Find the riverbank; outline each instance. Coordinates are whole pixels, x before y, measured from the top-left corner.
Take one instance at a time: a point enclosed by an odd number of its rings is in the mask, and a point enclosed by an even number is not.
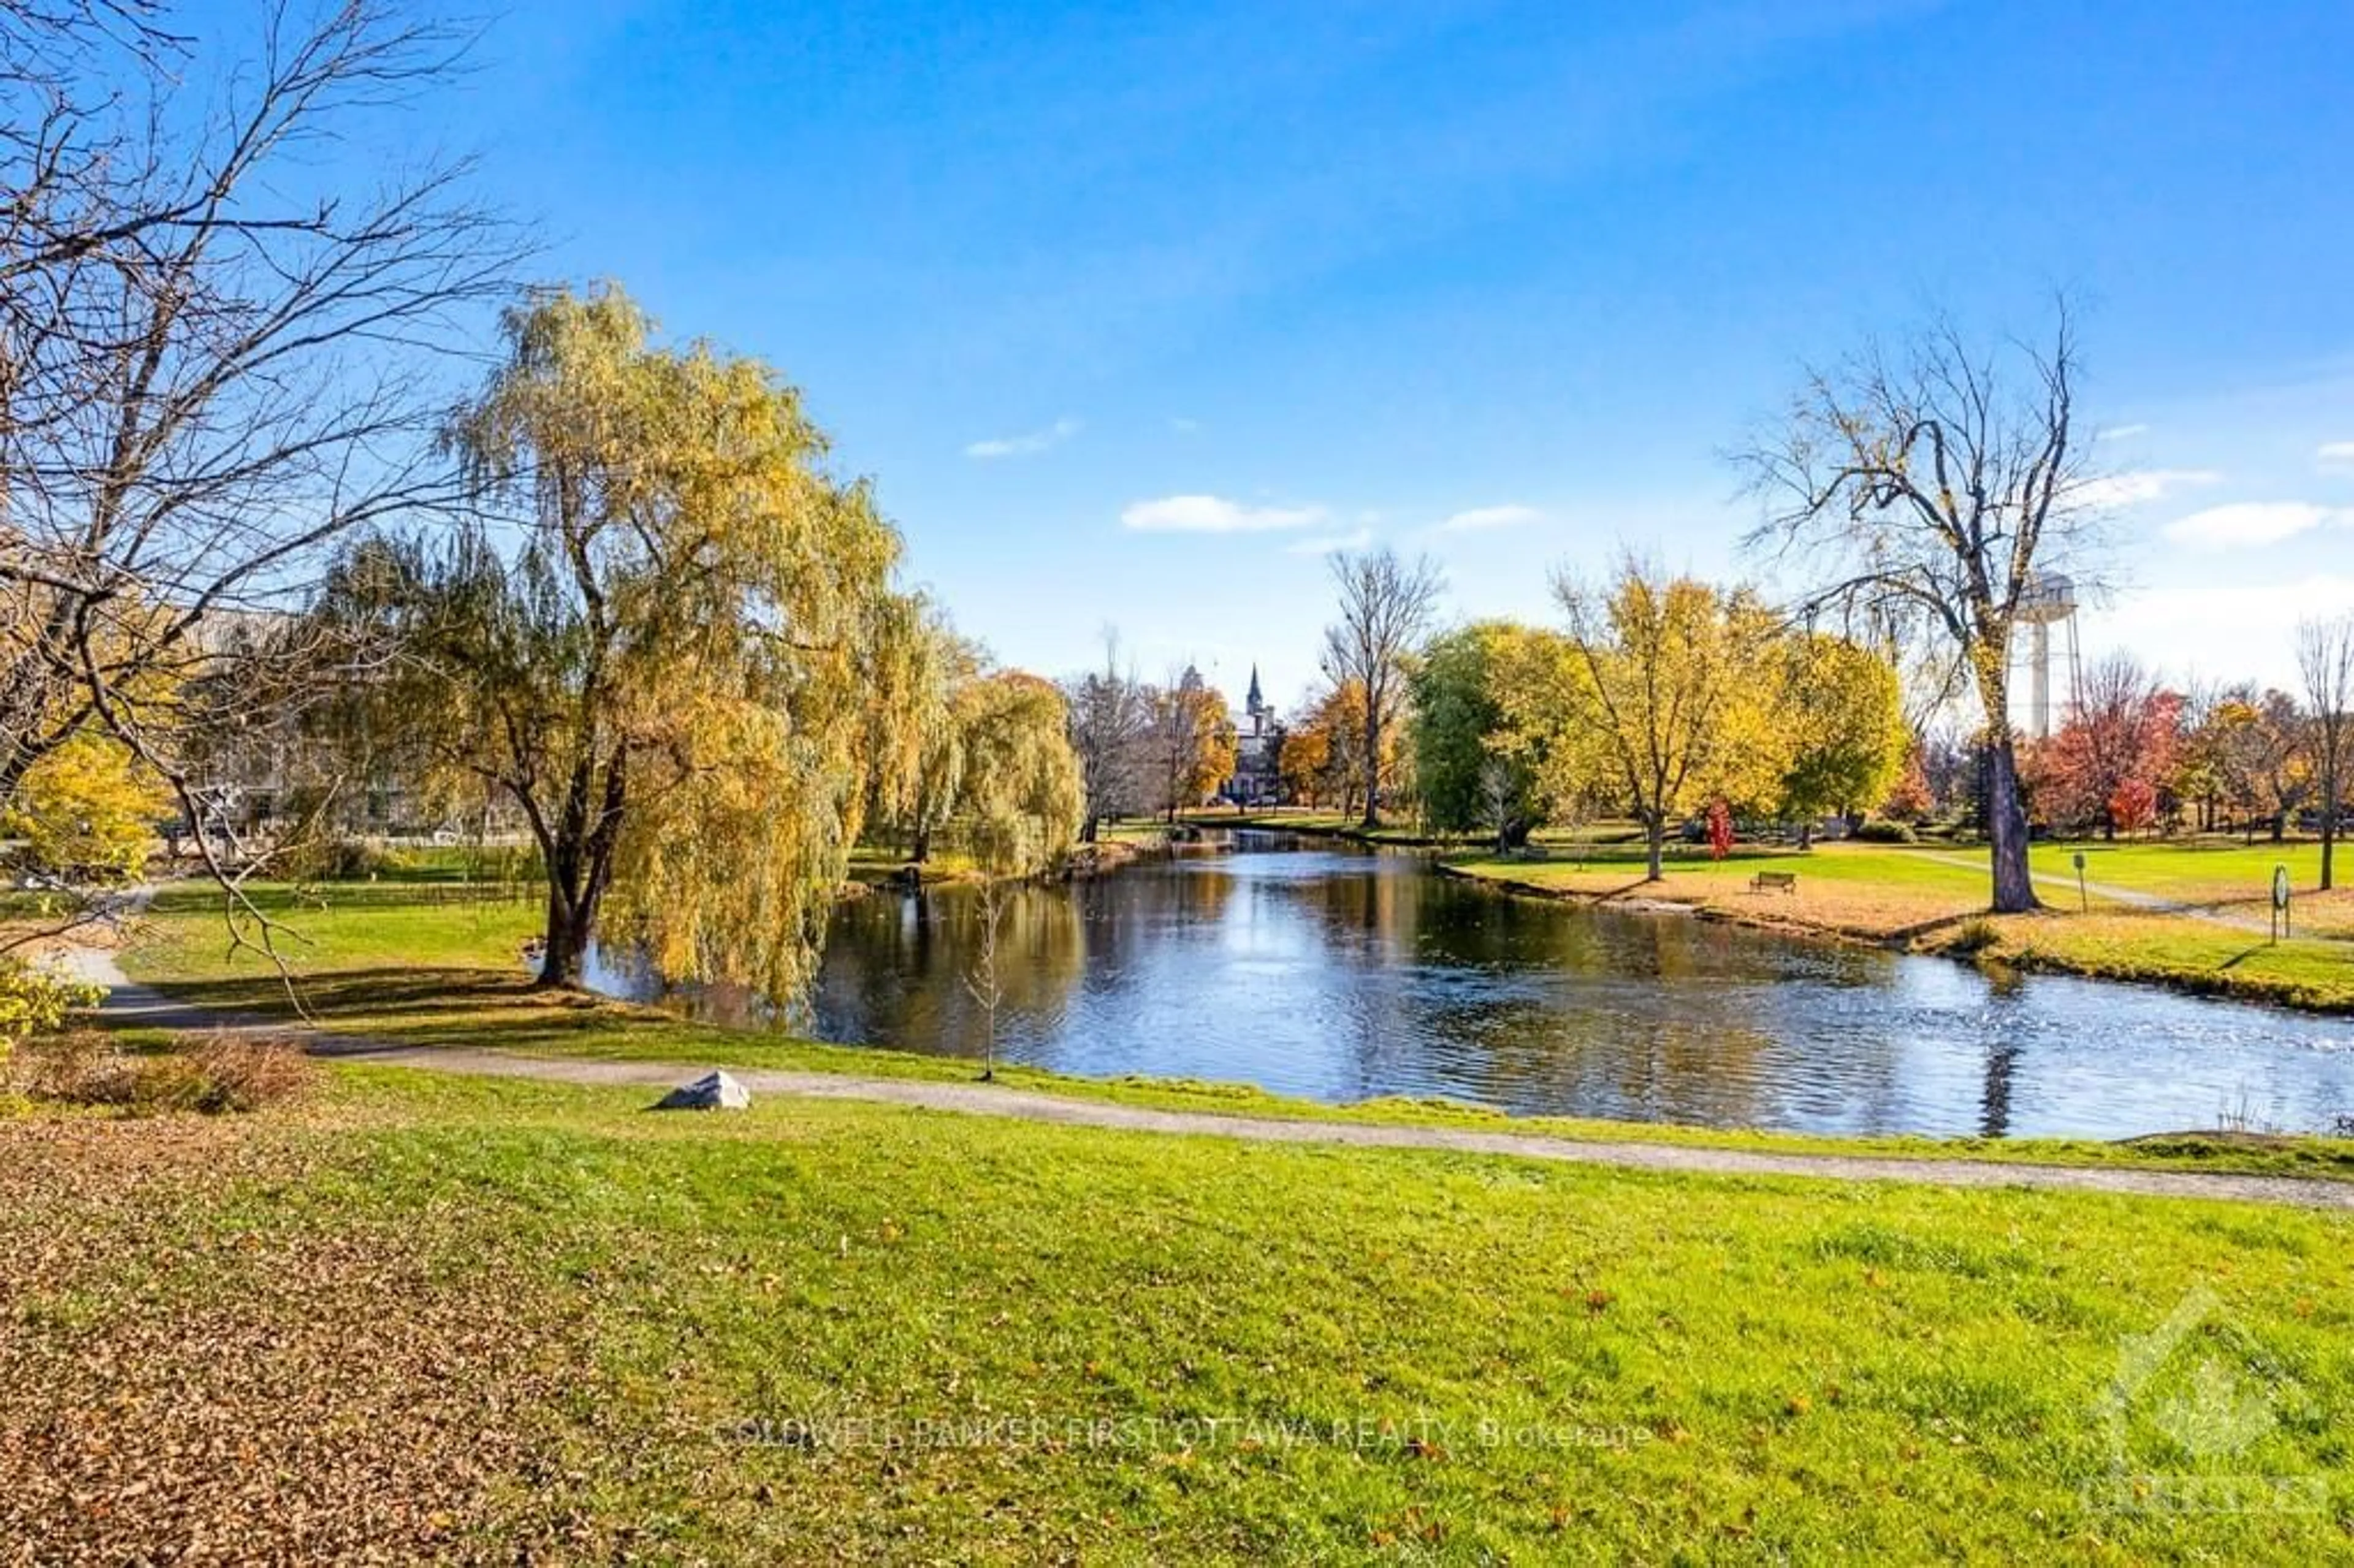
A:
[[[944,849],[917,863],[884,845],[861,844],[852,851],[844,893],[854,897],[879,887],[977,885],[989,879],[966,853]],[[1158,823],[1108,822],[1100,824],[1096,841],[1073,845],[1059,866],[1046,876],[1048,880],[1082,880],[1110,874],[1141,858],[1166,851],[1170,846],[1169,829]]]
[[[820,1042],[695,1022],[655,1008],[530,989],[519,969],[499,967],[501,956],[530,928],[530,914],[500,906],[452,907],[387,901],[387,890],[366,888],[353,903],[297,915],[310,940],[294,954],[302,1008],[313,1026],[387,1047],[484,1049],[535,1057],[669,1063],[969,1084],[977,1069],[964,1058]],[[1518,1117],[1455,1100],[1380,1098],[1341,1107],[1269,1093],[1249,1086],[1140,1076],[1087,1077],[1002,1065],[998,1081],[1019,1091],[1149,1109],[1341,1124],[1416,1127],[1797,1157],[1812,1155],[2283,1175],[2354,1176],[2354,1140],[2239,1133],[2206,1125],[2121,1143],[2087,1139],[1818,1136],[1560,1117]],[[294,1002],[275,970],[256,957],[226,950],[216,913],[194,889],[161,895],[122,962],[132,977],[195,1010],[171,1027],[198,1027],[208,1014],[295,1021]]]
[[[0,1287],[27,1333],[0,1334],[0,1450],[14,1456],[0,1537],[94,1561],[160,1556],[203,1538],[276,1557],[768,1561],[1093,1558],[1256,1562],[1587,1557],[2318,1561],[2345,1538],[2354,1501],[2335,1439],[2354,1403],[2344,1215],[2114,1196],[1614,1171],[1459,1152],[1246,1143],[776,1095],[737,1115],[649,1117],[647,1093],[334,1063],[307,1097],[240,1118],[0,1119]],[[2168,1423],[2214,1402],[2219,1379],[2268,1416],[2185,1453]],[[2179,1510],[2251,1477],[2295,1509]],[[2162,1351],[2117,1404],[2118,1355],[2152,1341]],[[2194,1326],[2179,1357],[2147,1339],[2188,1313]]]
[[[2033,858],[2046,909],[2017,916],[1985,915],[1986,872],[1969,853],[1939,847],[1823,843],[1808,852],[1743,849],[1723,862],[1678,857],[1659,883],[1648,882],[1631,847],[1613,844],[1578,851],[1539,843],[1529,854],[1507,856],[1386,832],[1372,835],[1338,822],[1275,815],[1224,820],[1220,825],[1295,832],[1384,848],[1436,847],[1435,869],[1522,896],[1650,912],[1678,912],[1766,930],[1948,957],[1979,965],[2156,985],[2180,991],[2332,1014],[2354,1014],[2354,888],[2321,895],[2302,885],[2293,906],[2292,937],[2272,941],[2264,891],[2274,863],[2309,877],[2310,846],[2083,845],[2093,866],[2080,899],[2070,858],[2080,846],[2039,845]],[[1795,879],[1787,890],[1752,885],[1761,872]]]

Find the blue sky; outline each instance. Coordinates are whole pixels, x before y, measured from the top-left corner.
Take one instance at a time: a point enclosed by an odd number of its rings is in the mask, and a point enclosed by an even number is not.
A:
[[[2102,460],[2121,476],[2119,593],[2084,626],[2087,652],[2127,643],[2178,674],[2288,676],[2288,627],[2298,613],[2354,604],[2354,374],[2353,8],[2338,4],[1562,4],[789,5],[524,2],[493,25],[442,134],[482,150],[491,187],[546,224],[550,275],[619,278],[671,328],[769,357],[806,390],[845,471],[870,474],[911,545],[910,568],[1005,660],[1057,673],[1083,664],[1109,622],[1148,675],[1191,657],[1237,694],[1255,658],[1283,704],[1307,687],[1329,599],[1323,546],[1378,539],[1443,561],[1450,614],[1548,617],[1547,569],[1598,567],[1624,543],[1714,576],[1741,570],[1733,542],[1752,514],[1723,457],[1792,388],[1802,364],[1903,326],[1935,301],[1985,329],[2032,328],[2053,286],[2080,294]]]

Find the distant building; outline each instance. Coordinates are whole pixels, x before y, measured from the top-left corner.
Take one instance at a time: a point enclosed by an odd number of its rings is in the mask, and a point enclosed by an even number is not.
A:
[[[1272,706],[1264,702],[1257,669],[1254,663],[1242,723],[1237,726],[1235,770],[1221,791],[1223,798],[1240,806],[1279,804],[1284,796],[1279,764],[1284,731]]]

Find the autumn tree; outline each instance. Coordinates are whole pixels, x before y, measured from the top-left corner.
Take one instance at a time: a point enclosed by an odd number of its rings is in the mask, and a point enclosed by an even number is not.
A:
[[[1778,639],[1779,671],[1759,670],[1751,676],[1757,683],[1777,682],[1770,722],[1789,755],[1776,790],[1778,813],[1799,823],[1802,847],[1815,819],[1830,812],[1849,813],[1876,805],[1887,797],[1901,777],[1909,747],[1896,667],[1889,659],[1840,636],[1798,629]]]
[[[1295,801],[1313,808],[1325,802],[1331,779],[1335,718],[1329,699],[1311,703],[1283,736],[1278,759],[1278,769],[1287,794]]]
[[[1900,821],[1915,822],[1925,821],[1933,814],[1938,803],[1928,774],[1926,747],[1921,739],[1910,736],[1897,778],[1879,809],[1888,817]]]
[[[1035,875],[1066,853],[1076,838],[1086,804],[1080,764],[1066,736],[1067,715],[1063,696],[1052,683],[1025,672],[1001,669],[971,681],[959,701],[964,761],[956,814],[979,869],[998,878]]]
[[[1645,832],[1649,878],[1660,878],[1668,827],[1714,796],[1739,803],[1770,798],[1787,767],[1787,752],[1770,723],[1780,683],[1771,648],[1776,623],[1755,600],[1688,577],[1668,577],[1628,558],[1601,588],[1558,573],[1553,588],[1567,619],[1565,651],[1533,665],[1504,695],[1510,723],[1543,758],[1544,789],[1554,796],[1605,790]]]
[[[2296,656],[2308,709],[2315,779],[2320,803],[2321,853],[2319,887],[2326,892],[2333,886],[2333,861],[2339,815],[2345,801],[2349,767],[2354,767],[2354,613],[2331,619],[2305,620],[2297,628]]]
[[[958,814],[982,882],[976,893],[980,928],[966,987],[985,1020],[983,1080],[993,1079],[999,1016],[1005,994],[1001,959],[1002,927],[1015,884],[1043,872],[1072,845],[1087,805],[1082,766],[1068,738],[1069,719],[1063,696],[1053,684],[1023,672],[999,671],[970,682],[959,703],[964,759]]]
[[[139,0],[107,6],[10,6],[0,23],[0,807],[24,811],[19,791],[46,759],[103,726],[196,818],[191,753],[209,712],[190,698],[233,696],[240,715],[302,694],[299,671],[316,651],[288,638],[224,638],[239,614],[279,617],[298,609],[335,543],[356,529],[454,506],[459,481],[432,444],[472,309],[506,291],[518,240],[466,197],[467,165],[419,151],[408,118],[450,77],[467,39],[387,3],[260,8],[242,40],[222,13],[200,19]]]
[[[1190,665],[1150,695],[1150,720],[1146,743],[1153,770],[1154,789],[1168,820],[1173,821],[1179,810],[1204,802],[1233,771],[1236,757],[1236,736],[1223,696]]]
[[[2162,691],[2152,674],[2129,654],[2118,652],[2095,662],[2085,669],[2070,717],[2052,737],[2035,749],[2039,802],[2046,817],[2073,826],[2098,825],[2107,837],[2149,825],[2155,817],[2161,789],[2175,770],[2180,695]]]
[[[942,607],[924,593],[885,593],[868,622],[862,752],[865,786],[855,836],[878,831],[915,841],[920,861],[923,837],[946,815],[948,799],[956,788],[955,693],[978,668],[978,653],[955,630]]]
[[[2208,736],[2231,799],[2243,813],[2252,840],[2255,822],[2264,821],[2274,842],[2284,841],[2289,820],[2310,795],[2314,785],[2312,757],[2306,742],[2306,718],[2294,697],[2281,691],[2242,683],[2225,690],[2207,720]]]
[[[655,346],[649,320],[618,288],[544,291],[504,314],[505,360],[451,420],[447,437],[490,520],[440,545],[378,540],[349,554],[321,609],[329,625],[397,652],[368,687],[387,732],[396,726],[429,766],[482,779],[514,801],[544,858],[548,884],[542,985],[578,986],[588,945],[610,919],[665,979],[726,977],[786,999],[805,979],[864,797],[869,654],[899,543],[862,485],[836,482],[822,468],[826,444],[793,390],[764,365],[705,345]]]
[[[2194,682],[2182,694],[2172,765],[2167,779],[2167,789],[2190,811],[2196,831],[2213,831],[2230,792],[2232,782],[2219,742],[2220,735],[2216,721],[2223,698],[2223,688]]]
[[[914,863],[928,860],[934,839],[958,811],[966,789],[972,687],[985,673],[987,659],[981,647],[957,632],[943,609],[925,596],[885,595],[876,620],[866,693],[868,749],[864,760],[871,818],[865,825],[901,842]]]
[[[1750,453],[1744,464],[1768,513],[1747,544],[1770,558],[1796,557],[1815,577],[1802,608],[1840,610],[1867,624],[1927,625],[1965,661],[1986,727],[1993,909],[2007,913],[2036,907],[2009,710],[2012,635],[2021,609],[2058,571],[2082,571],[2098,517],[2075,409],[2078,357],[2072,321],[2063,301],[2044,347],[1978,348],[1940,320],[1893,355],[1875,346],[1808,378],[1781,436]]]
[[[1334,555],[1331,567],[1338,589],[1337,619],[1327,630],[1321,669],[1336,693],[1352,682],[1363,691],[1362,740],[1355,752],[1377,771],[1386,741],[1397,728],[1407,699],[1408,663],[1435,611],[1443,583],[1437,567],[1426,557],[1407,566],[1387,548],[1365,553]],[[1370,831],[1379,825],[1381,793],[1377,776],[1363,800],[1362,826]]]
[[[159,821],[172,810],[172,800],[161,779],[110,733],[85,731],[48,751],[27,770],[0,816],[0,838],[16,842],[10,860],[14,870],[47,880],[122,882],[136,876],[144,863]]]

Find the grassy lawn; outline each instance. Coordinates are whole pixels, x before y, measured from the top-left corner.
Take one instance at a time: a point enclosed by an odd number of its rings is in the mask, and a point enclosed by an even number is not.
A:
[[[1717,862],[1697,853],[1670,859],[1661,883],[1646,883],[1640,847],[1598,846],[1585,853],[1545,848],[1543,859],[1500,857],[1485,851],[1449,855],[1445,863],[1460,873],[1544,892],[1594,899],[1650,899],[1685,904],[1744,921],[1818,928],[1878,941],[1920,936],[1967,917],[1985,904],[1984,874],[1931,852],[1889,847],[1827,843],[1808,852],[1744,852]],[[1752,879],[1765,872],[1788,872],[1798,879],[1793,892],[1754,893]]]
[[[522,975],[524,945],[542,930],[546,912],[537,898],[467,897],[459,885],[389,882],[323,884],[302,889],[282,883],[251,884],[247,892],[255,906],[288,928],[270,937],[291,972],[304,975],[380,968],[497,967]],[[275,972],[261,955],[234,949],[224,916],[223,897],[209,883],[193,880],[163,885],[155,895],[122,959],[134,975],[164,974],[195,978]],[[249,940],[260,939],[249,926]]]
[[[2317,1562],[2342,1554],[2354,1524],[2354,1272],[2345,1219],[2182,1202],[1638,1175],[1438,1154],[1253,1146],[781,1099],[724,1120],[645,1117],[641,1096],[343,1066],[312,1106],[227,1123],[0,1122],[0,1448],[17,1457],[0,1502],[0,1538],[118,1561],[199,1528],[267,1555],[321,1556],[366,1538],[394,1552],[723,1561],[1959,1559]],[[2124,1352],[2173,1319],[2177,1330],[2122,1404],[2110,1400]],[[2180,1497],[2251,1497],[2274,1477],[2293,1510],[2175,1512]]]

